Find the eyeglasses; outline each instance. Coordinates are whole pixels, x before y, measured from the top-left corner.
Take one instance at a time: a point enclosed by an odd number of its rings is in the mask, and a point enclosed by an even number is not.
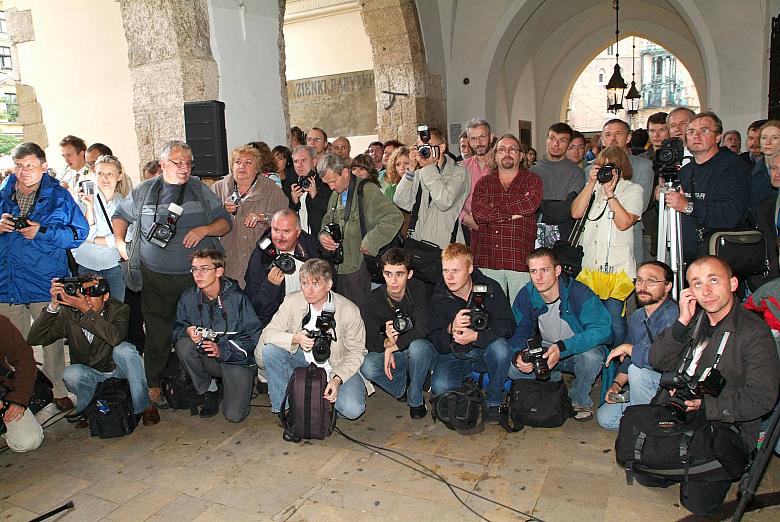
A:
[[[707,128],[702,128],[700,129],[687,129],[684,133],[688,136],[694,136],[695,134],[699,134],[703,136],[706,136],[712,133],[716,133],[716,130]]]
[[[496,152],[504,154],[518,154],[520,151],[520,149],[516,147],[511,147],[507,148],[503,147],[496,148]]]
[[[635,286],[639,287],[644,285],[651,289],[655,287],[659,284],[665,281],[660,281],[653,279],[643,279],[638,277],[634,279]]]
[[[208,267],[191,267],[190,272],[193,274],[204,274],[208,272],[209,271],[218,269],[215,267],[210,268]]]
[[[569,149],[574,149],[585,150],[586,148],[587,147],[583,144],[584,145],[571,145],[570,144]]]
[[[325,141],[323,140],[325,139],[318,137],[307,137],[306,140],[307,144],[309,142],[314,142],[316,143]]]
[[[192,169],[194,165],[194,161],[178,161],[170,159],[168,159],[169,162],[173,164],[176,168],[177,170],[180,169],[184,168],[189,169],[187,170]]]

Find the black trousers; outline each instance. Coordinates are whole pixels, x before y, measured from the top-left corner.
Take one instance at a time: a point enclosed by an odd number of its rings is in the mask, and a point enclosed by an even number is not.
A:
[[[335,288],[336,292],[347,298],[362,309],[367,305],[370,300],[371,284],[371,276],[367,268],[364,260],[359,269],[355,272],[348,274],[337,274],[335,284]]]
[[[694,515],[703,517],[715,515],[719,511],[732,484],[732,480],[714,481],[698,481],[690,480],[680,482],[680,503]],[[677,483],[677,481],[654,477],[635,471],[633,476],[639,484],[649,487],[667,487]]]

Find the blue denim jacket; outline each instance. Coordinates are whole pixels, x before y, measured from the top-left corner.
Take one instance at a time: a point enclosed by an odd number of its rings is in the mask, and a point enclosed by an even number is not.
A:
[[[664,330],[672,325],[678,319],[679,311],[677,303],[668,297],[657,310],[648,318],[644,307],[637,309],[628,319],[628,337],[626,342],[633,345],[631,357],[625,359],[618,369],[618,373],[627,373],[629,365],[633,363],[636,367],[653,369],[649,362],[649,354],[651,342],[644,324],[645,319],[654,339],[658,337]]]

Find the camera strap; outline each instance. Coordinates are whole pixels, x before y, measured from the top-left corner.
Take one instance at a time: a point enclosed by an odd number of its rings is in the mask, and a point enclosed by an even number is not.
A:
[[[419,216],[419,212],[422,198],[422,185],[420,182],[417,192],[408,227],[407,228],[407,233],[408,237],[414,237],[414,233]],[[457,232],[460,221],[459,219],[455,219],[450,239],[450,243],[456,243]],[[430,207],[432,197],[429,191],[428,204]],[[445,164],[446,166],[446,159]]]
[[[108,226],[113,236],[114,233],[112,224],[105,207],[102,201],[100,192],[96,191],[95,197],[97,199]]]
[[[238,194],[238,201],[242,203],[249,194],[254,187],[257,182],[258,177],[259,178],[260,174],[255,176],[255,177],[252,183],[246,191],[242,195],[239,190],[238,185],[234,177],[234,194]]]
[[[346,202],[343,214],[343,221],[345,227],[348,222],[351,210],[352,202],[354,198],[357,176],[351,175],[350,180],[348,188],[348,193]],[[364,231],[361,235],[365,235]],[[334,209],[335,212],[335,206]]]
[[[220,290],[216,300],[223,320],[225,324],[225,331],[229,331],[228,319],[226,311],[221,300],[222,283],[220,280]],[[204,322],[203,309],[205,294],[202,290],[198,289],[199,298],[198,301],[198,312],[202,321]],[[214,330],[213,304],[207,303],[209,312],[209,322],[208,327]]]
[[[155,207],[154,222],[158,224],[158,211],[160,196],[163,187],[163,183],[160,183],[157,188]],[[181,206],[184,198],[184,195],[187,184],[185,181],[180,187],[176,202],[177,206]]]
[[[38,202],[43,182],[43,179],[39,183],[32,200],[32,202],[26,212],[22,212],[22,209],[17,196],[18,190],[19,189],[15,188],[12,196],[12,201],[18,205],[20,210],[20,214],[26,218],[32,214],[35,207]],[[18,178],[17,181],[18,184]]]

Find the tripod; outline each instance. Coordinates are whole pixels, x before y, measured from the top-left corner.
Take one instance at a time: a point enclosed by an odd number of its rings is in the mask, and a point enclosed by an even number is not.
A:
[[[679,183],[665,182],[661,188],[658,202],[659,206],[658,229],[657,260],[668,264],[672,269],[674,276],[672,292],[672,297],[678,301],[680,293],[684,286],[684,266],[682,246],[682,238],[679,212],[665,204],[665,193],[678,190]]]

